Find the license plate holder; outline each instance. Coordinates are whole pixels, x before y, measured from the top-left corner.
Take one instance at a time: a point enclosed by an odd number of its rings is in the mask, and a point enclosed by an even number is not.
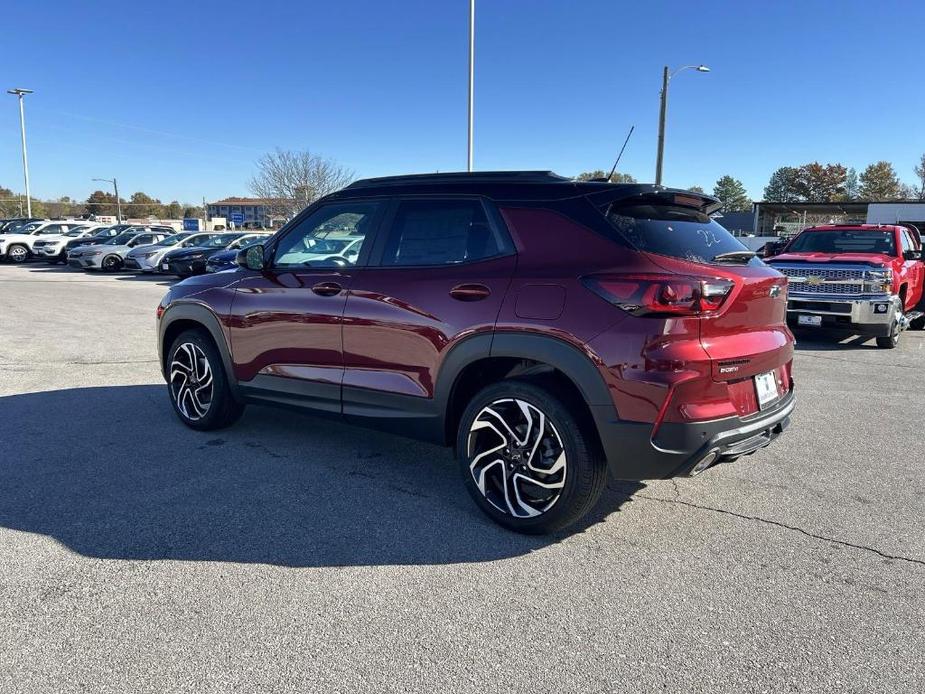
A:
[[[798,325],[805,326],[811,326],[818,327],[822,325],[822,316],[816,315],[798,314],[797,321]]]
[[[759,408],[760,411],[775,403],[780,397],[780,393],[776,377],[775,372],[771,371],[754,376],[754,380]]]

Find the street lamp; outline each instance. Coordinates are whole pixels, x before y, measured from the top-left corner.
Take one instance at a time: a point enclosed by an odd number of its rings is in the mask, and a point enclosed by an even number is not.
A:
[[[467,171],[472,173],[473,167],[473,120],[474,98],[474,78],[475,24],[475,0],[470,0],[469,7],[469,61],[468,65],[469,69],[468,84],[468,136],[467,159]]]
[[[91,179],[94,181],[111,183],[114,187],[114,191],[117,205],[117,219],[118,223],[122,224],[121,209],[121,204],[118,192],[117,182],[115,178],[112,179],[96,178]]]
[[[8,89],[6,93],[18,96],[19,104],[21,127],[21,132],[22,154],[25,184],[25,190],[27,206],[27,216],[32,217],[31,206],[31,200],[29,178],[24,117],[24,106],[23,99],[24,95],[33,93],[33,90],[21,88]]]
[[[662,179],[663,158],[669,82],[672,78],[680,72],[687,69],[693,69],[699,72],[709,72],[710,68],[702,64],[684,66],[676,70],[672,73],[669,73],[669,67],[665,66],[663,70],[663,83],[661,92],[658,140],[658,147],[655,182],[656,185],[661,185]]]

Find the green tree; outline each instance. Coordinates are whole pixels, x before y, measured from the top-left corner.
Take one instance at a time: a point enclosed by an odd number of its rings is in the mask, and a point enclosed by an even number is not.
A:
[[[19,214],[20,201],[19,197],[10,189],[0,186],[0,217],[12,217]]]
[[[175,219],[179,218],[184,210],[178,201],[174,200],[163,207],[163,216],[168,219]]]
[[[94,215],[117,215],[117,210],[116,199],[113,194],[99,190],[95,190],[88,198],[85,205],[86,213]]]
[[[713,189],[713,195],[722,201],[723,205],[722,210],[727,212],[746,211],[751,209],[751,201],[747,194],[744,185],[738,180],[728,175],[723,175],[716,183]]]
[[[688,188],[689,191],[699,193],[704,193],[704,189],[701,186],[697,185],[693,185]]]
[[[785,167],[778,168],[771,176],[768,184],[764,190],[764,200],[772,202],[792,202],[799,201],[800,197],[797,191],[797,186],[799,175],[799,170],[794,167]]]
[[[595,170],[588,172],[584,172],[575,177],[575,180],[580,181],[588,181],[594,179],[606,179],[609,173],[602,170]],[[632,175],[619,172],[615,172],[610,181],[614,183],[636,183],[637,181]]]
[[[809,202],[828,202],[846,199],[845,187],[847,175],[847,168],[840,164],[831,164],[823,165],[818,162],[813,162],[799,167],[795,187],[798,199]]]
[[[183,211],[183,218],[203,218],[203,208],[200,206],[187,206]]]
[[[894,200],[902,198],[902,185],[891,163],[883,160],[868,166],[860,175],[860,189],[859,194],[861,199],[872,201]]]
[[[160,217],[162,212],[162,205],[160,200],[151,197],[140,191],[133,194],[130,199],[130,204],[128,216],[135,218]]]
[[[856,169],[851,167],[847,170],[844,188],[845,196],[846,200],[857,200],[859,195],[860,186]]]

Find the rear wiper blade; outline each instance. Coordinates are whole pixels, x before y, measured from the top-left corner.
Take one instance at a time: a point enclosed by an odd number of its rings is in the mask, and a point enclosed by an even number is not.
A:
[[[757,253],[749,250],[738,250],[719,254],[713,257],[712,261],[730,261],[743,260],[747,262],[749,259],[756,257]]]

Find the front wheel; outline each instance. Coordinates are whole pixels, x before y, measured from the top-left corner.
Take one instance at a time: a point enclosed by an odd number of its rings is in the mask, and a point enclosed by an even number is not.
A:
[[[123,262],[120,256],[114,254],[106,256],[102,261],[101,268],[105,271],[114,271],[120,268]]]
[[[467,489],[478,506],[497,523],[518,532],[534,534],[554,532],[572,524],[588,513],[600,496],[606,481],[606,463],[592,439],[585,432],[589,423],[576,420],[571,410],[548,390],[527,382],[508,380],[486,387],[473,398],[462,417],[457,439],[457,454]]]
[[[20,244],[12,244],[7,251],[7,256],[11,262],[19,264],[25,262],[28,257],[29,252],[27,247]]]
[[[211,339],[198,330],[191,330],[183,333],[176,338],[168,353],[167,370],[168,390],[174,410],[184,424],[196,430],[213,430],[231,426],[243,413],[243,405],[234,399],[220,354]]]
[[[901,333],[900,324],[898,318],[894,318],[890,326],[890,335],[876,338],[876,343],[879,348],[886,349],[893,349],[898,346]]]

